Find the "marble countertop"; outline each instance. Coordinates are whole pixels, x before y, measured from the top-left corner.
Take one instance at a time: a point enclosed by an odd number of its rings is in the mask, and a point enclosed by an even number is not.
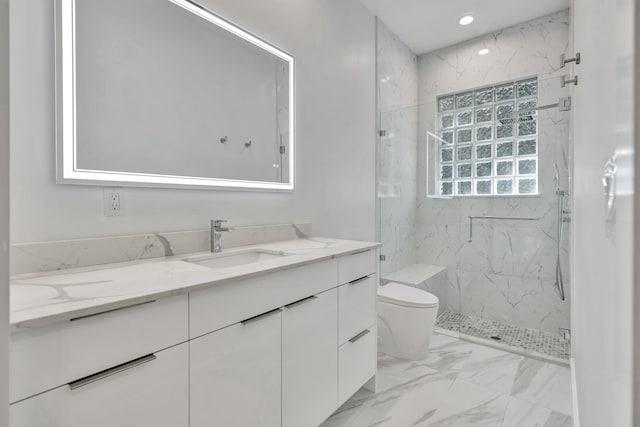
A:
[[[214,269],[184,260],[214,254],[203,252],[167,257],[71,269],[55,272],[16,275],[11,278],[11,303],[10,322],[12,331],[42,326],[162,298],[210,287],[227,282],[304,265],[367,249],[380,247],[378,243],[322,238],[303,238],[234,248],[222,251],[221,256],[261,249],[283,253],[287,256],[221,269]]]

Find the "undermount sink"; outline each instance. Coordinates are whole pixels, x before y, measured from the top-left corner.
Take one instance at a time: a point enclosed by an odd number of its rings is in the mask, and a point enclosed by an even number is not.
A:
[[[262,262],[287,256],[288,254],[276,251],[258,250],[252,250],[254,251],[241,252],[226,254],[219,254],[202,257],[197,257],[184,259],[184,261],[215,269],[221,269],[256,263]]]

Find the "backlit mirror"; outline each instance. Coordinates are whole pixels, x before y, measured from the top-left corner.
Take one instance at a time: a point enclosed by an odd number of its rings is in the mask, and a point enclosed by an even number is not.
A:
[[[294,58],[289,54],[224,20],[198,4],[185,0],[57,0],[57,49],[58,183],[105,185],[168,186],[292,190],[294,186]]]

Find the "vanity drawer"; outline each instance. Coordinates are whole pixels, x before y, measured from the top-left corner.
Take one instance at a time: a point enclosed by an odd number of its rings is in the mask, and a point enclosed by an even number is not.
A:
[[[190,330],[190,337],[195,338],[231,325],[252,317],[286,305],[292,302],[317,294],[337,286],[337,263],[335,259],[323,261],[255,277],[233,281],[189,294]]]
[[[344,284],[363,277],[377,272],[377,264],[376,255],[377,251],[374,249],[368,249],[370,250],[359,251],[349,255],[342,256],[338,258],[338,280],[339,284]]]
[[[372,275],[357,279],[339,287],[338,295],[339,315],[339,332],[338,337],[341,345],[376,321],[375,314],[377,286],[377,274]]]
[[[11,336],[10,361],[10,401],[14,402],[137,358],[175,345],[188,340],[188,295],[180,295],[54,324],[15,332]]]
[[[188,402],[189,390],[188,359],[189,355],[188,342],[156,353],[123,366],[121,370],[111,369],[98,378],[92,376],[84,382],[78,382],[63,386],[10,405],[10,426],[15,427],[132,427],[143,426],[166,427],[188,427]]]
[[[377,366],[376,337],[376,333],[375,324],[357,334],[339,348],[338,362],[339,384],[338,398],[339,396],[338,406],[342,405],[349,398],[366,383],[369,379],[375,375]]]

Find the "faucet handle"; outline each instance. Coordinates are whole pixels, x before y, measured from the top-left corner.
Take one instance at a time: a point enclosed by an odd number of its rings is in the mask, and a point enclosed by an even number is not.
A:
[[[211,226],[214,227],[218,227],[222,225],[224,223],[229,222],[226,220],[214,219],[216,220],[211,220]]]

